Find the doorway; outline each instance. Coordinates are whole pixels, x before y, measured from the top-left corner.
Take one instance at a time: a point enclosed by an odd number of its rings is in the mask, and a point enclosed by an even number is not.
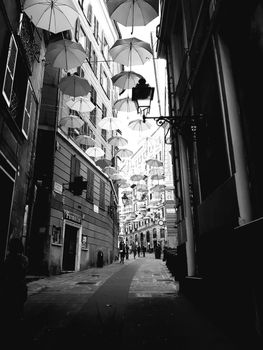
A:
[[[62,270],[67,271],[75,271],[76,253],[77,244],[77,240],[78,228],[74,226],[68,225],[66,223],[65,228],[64,240],[63,255]]]

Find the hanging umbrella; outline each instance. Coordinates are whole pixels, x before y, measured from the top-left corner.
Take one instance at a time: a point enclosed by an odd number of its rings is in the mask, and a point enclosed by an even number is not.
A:
[[[85,135],[80,135],[76,138],[76,142],[81,145],[83,145],[87,147],[90,147],[95,145],[95,140],[90,137],[91,136]]]
[[[116,0],[108,0],[107,3],[108,11],[111,18],[117,22],[127,27],[132,26],[132,30],[134,26],[144,26],[150,22],[158,16],[159,10],[159,0],[128,0],[124,1]]]
[[[137,110],[135,102],[133,101],[128,97],[117,100],[112,107],[117,110],[119,112],[127,112],[125,113],[135,112]]]
[[[60,121],[60,126],[67,128],[80,128],[84,125],[84,121],[80,118],[76,116],[71,116],[71,115],[67,117],[63,117]]]
[[[118,122],[117,123],[117,118],[113,117],[104,117],[98,124],[98,125],[101,129],[110,130],[108,131],[117,130],[121,127],[120,126]]]
[[[147,121],[145,122],[141,119],[135,119],[137,120],[132,120],[132,121],[128,123],[128,127],[132,130],[141,132],[149,130],[151,128],[151,124]]]
[[[157,159],[153,158],[146,160],[146,164],[150,166],[151,167],[159,167],[163,166],[163,162]]]
[[[115,75],[111,78],[114,85],[122,89],[131,89],[136,86],[138,82],[143,76],[139,74],[132,71],[123,71]]]
[[[130,67],[134,65],[142,65],[150,59],[152,58],[153,54],[150,44],[142,40],[132,37],[133,38],[122,39],[118,39],[110,49],[109,52],[113,60],[114,61],[124,65]]]
[[[112,163],[112,161],[108,159],[104,158],[102,159],[100,159],[95,162],[97,166],[98,166],[102,169],[103,169],[107,166],[110,166]]]
[[[72,0],[26,0],[23,6],[23,10],[34,24],[37,27],[48,31],[53,33],[57,33],[68,30],[73,29],[77,18],[78,18],[78,13],[76,8]]]
[[[127,183],[126,180],[121,173],[114,173],[116,174],[111,174],[110,177],[112,180],[117,181],[121,181]]]
[[[90,157],[94,157],[95,158],[104,156],[105,153],[104,152],[100,147],[94,146],[92,147],[91,147],[86,150],[86,154],[90,156]]]
[[[164,191],[164,190],[166,186],[164,185],[159,185],[161,184],[157,185],[155,185],[152,189],[151,187],[151,191],[156,192],[160,192]]]
[[[69,108],[73,110],[75,110],[81,113],[89,112],[93,110],[95,107],[95,105],[90,101],[90,97],[84,97],[80,96],[73,99],[71,99],[66,103]],[[89,94],[90,96],[90,93]]]
[[[140,174],[133,174],[130,178],[131,181],[139,181],[144,179],[144,175]]]
[[[109,138],[108,141],[109,144],[116,147],[122,147],[127,145],[128,144],[128,140],[121,136],[116,136]]]
[[[111,166],[106,166],[105,168],[104,166],[103,172],[110,176],[111,175],[116,174],[117,172],[116,168],[115,168]]]
[[[133,155],[133,152],[131,150],[127,149],[120,149],[116,154],[115,156],[122,157],[129,157]]]
[[[152,180],[160,180],[165,179],[165,175],[163,174],[153,174],[151,177]]]
[[[87,56],[85,51],[80,43],[75,42],[66,39],[62,39],[48,44],[46,53],[45,57],[48,64],[49,62],[53,67],[60,68],[67,70],[80,66],[83,64]]]
[[[144,184],[140,184],[136,186],[137,191],[139,192],[143,192],[147,191],[147,186]]]
[[[70,75],[68,74],[67,76],[63,77],[60,81],[58,86],[63,93],[70,96],[74,97],[83,96],[87,95],[91,90],[91,87],[87,80],[76,75],[77,74]]]

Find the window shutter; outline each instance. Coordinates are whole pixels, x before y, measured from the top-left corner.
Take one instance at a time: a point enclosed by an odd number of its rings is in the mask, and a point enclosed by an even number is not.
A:
[[[93,202],[93,196],[94,180],[94,174],[91,169],[87,168],[87,186],[86,197],[87,201],[92,202]]]
[[[15,41],[13,35],[11,35],[8,53],[7,61],[4,78],[2,92],[5,99],[8,105],[9,107],[10,105],[13,87],[14,78],[16,65],[17,55],[18,49]]]
[[[33,96],[32,95],[32,88],[30,83],[28,80],[27,87],[26,96],[24,109],[22,127],[22,131],[26,138],[28,138],[28,136],[30,121],[31,112],[32,100]]]

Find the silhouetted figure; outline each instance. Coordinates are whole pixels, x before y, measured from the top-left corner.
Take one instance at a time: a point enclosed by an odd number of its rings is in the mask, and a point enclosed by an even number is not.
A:
[[[23,245],[21,239],[17,238],[12,238],[9,243],[9,252],[3,265],[1,268],[1,297],[2,311],[4,315],[5,319],[8,324],[15,324],[16,322],[20,322],[23,318],[24,304],[27,299],[27,290],[26,275],[28,264],[28,259],[23,253]]]
[[[124,259],[126,254],[125,248],[126,250],[125,244],[122,240],[120,243],[119,249],[120,257],[120,263],[124,263]]]
[[[142,249],[143,257],[145,257],[146,249],[147,248],[143,245]]]
[[[137,252],[138,250],[138,258],[140,255],[141,247],[138,245]]]

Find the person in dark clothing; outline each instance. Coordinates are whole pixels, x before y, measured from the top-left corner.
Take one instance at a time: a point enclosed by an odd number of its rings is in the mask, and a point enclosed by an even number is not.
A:
[[[122,240],[120,243],[119,249],[120,257],[120,263],[124,263],[125,253],[126,255],[125,248],[126,250],[125,244]]]
[[[147,248],[143,245],[142,249],[143,257],[145,257],[146,249]]]
[[[140,254],[141,248],[139,244],[137,249],[138,255],[139,258]]]
[[[6,258],[1,268],[0,276],[1,278],[1,297],[2,311],[5,316],[5,320],[11,322],[11,324],[16,324],[14,323],[23,320],[24,304],[27,299],[27,289],[26,276],[28,265],[28,259],[23,253],[23,245],[21,239],[17,238],[12,238],[9,243],[9,253]]]

